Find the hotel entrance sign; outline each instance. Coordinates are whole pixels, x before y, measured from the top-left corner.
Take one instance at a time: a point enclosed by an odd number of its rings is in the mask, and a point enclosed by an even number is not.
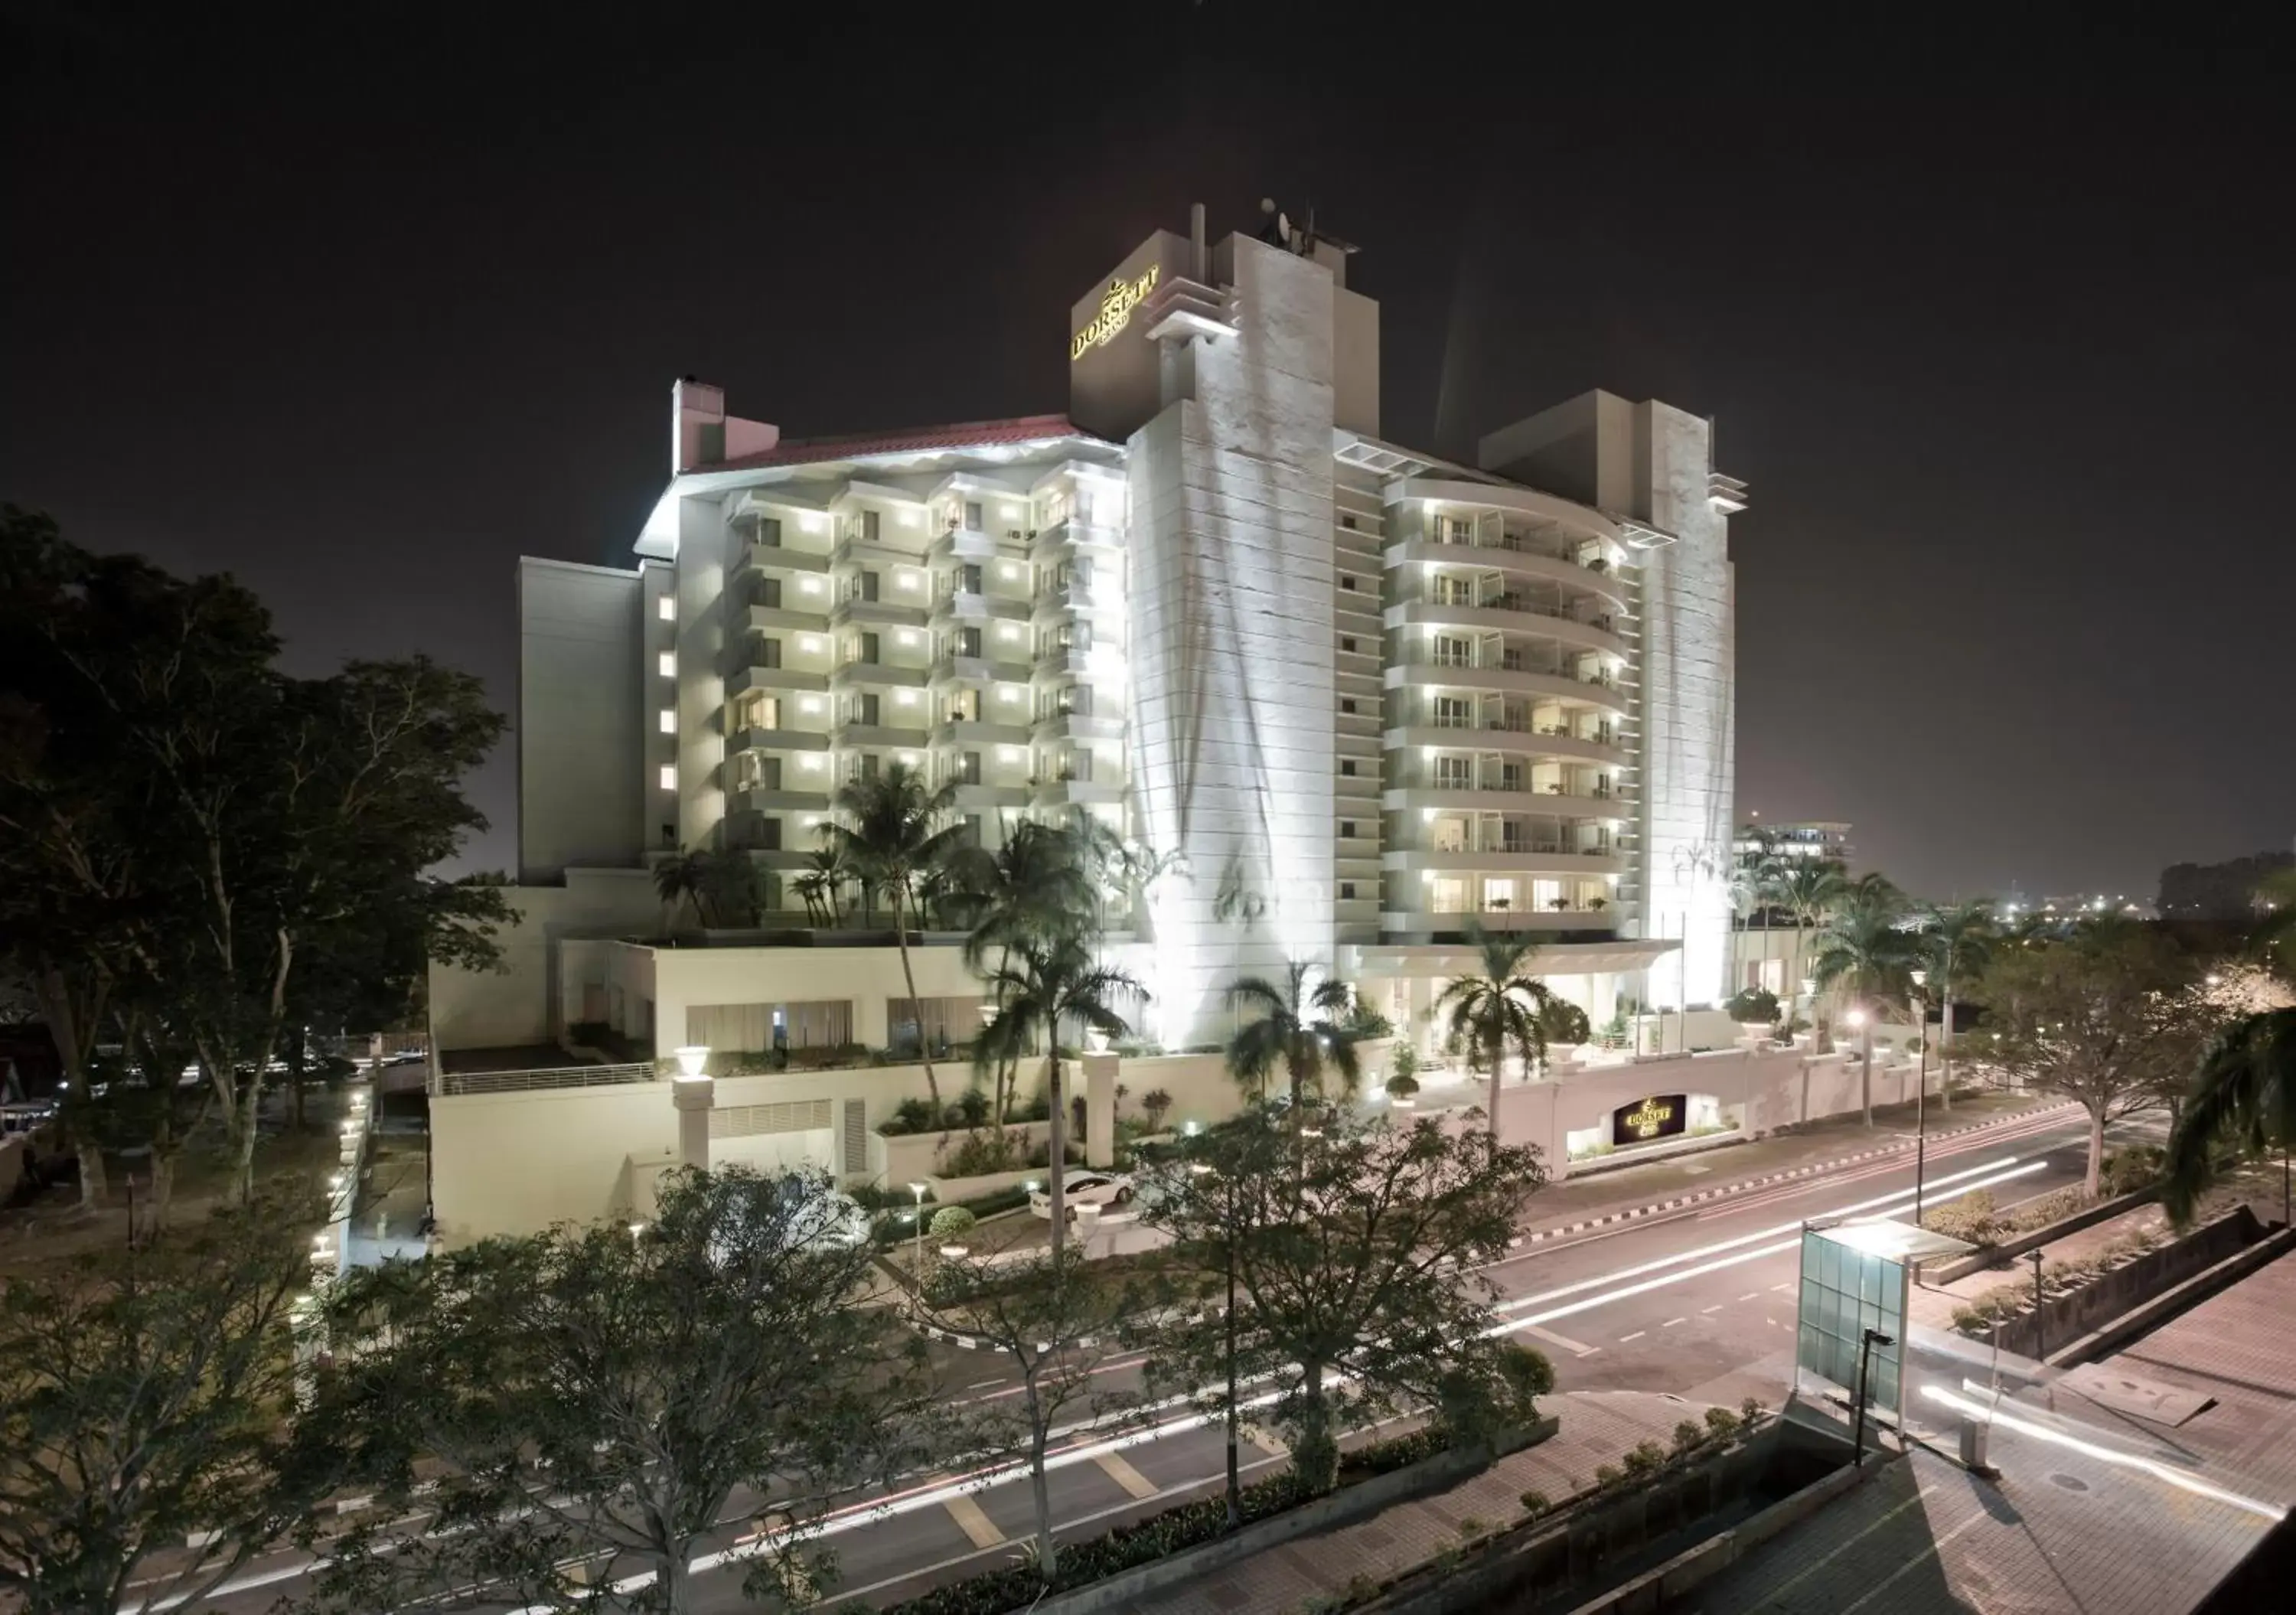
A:
[[[1128,327],[1133,309],[1152,292],[1160,276],[1160,265],[1152,264],[1136,280],[1112,280],[1103,296],[1096,314],[1071,340],[1071,362],[1081,359],[1091,348],[1105,346]]]
[[[1686,1123],[1686,1094],[1650,1096],[1636,1103],[1618,1109],[1613,1114],[1612,1144],[1619,1146],[1644,1143],[1685,1133]]]

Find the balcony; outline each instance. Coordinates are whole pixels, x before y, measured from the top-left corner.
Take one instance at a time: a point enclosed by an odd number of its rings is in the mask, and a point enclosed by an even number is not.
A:
[[[1564,794],[1560,786],[1534,791],[1525,783],[1511,787],[1496,783],[1488,786],[1416,784],[1389,788],[1382,795],[1382,810],[1403,813],[1435,810],[1532,813],[1558,818],[1622,820],[1631,816],[1630,804],[1620,795]]]
[[[734,751],[747,750],[825,751],[829,745],[829,736],[822,732],[786,728],[750,726],[738,729],[732,735],[729,750]]]
[[[761,786],[738,787],[733,793],[732,806],[736,812],[747,811],[763,814],[794,812],[826,813],[830,803],[830,795],[825,779],[818,791],[788,790],[768,790]]]
[[[1114,716],[1073,712],[1054,714],[1037,720],[1033,733],[1039,742],[1078,741],[1112,741],[1121,739],[1123,733],[1123,719]]]
[[[1621,612],[1628,606],[1628,581],[1620,571],[1603,561],[1583,565],[1571,555],[1547,553],[1527,546],[1446,542],[1423,536],[1395,540],[1382,550],[1383,564],[1390,569],[1430,564],[1496,570],[1510,576],[1546,581],[1598,594]]]
[[[959,812],[974,812],[1025,809],[1029,804],[1032,788],[1023,783],[958,783],[954,788],[953,808]]]
[[[1124,785],[1111,782],[1057,779],[1037,784],[1030,799],[1031,805],[1039,808],[1056,808],[1067,807],[1111,806],[1120,804],[1123,799]]]
[[[1628,696],[1614,683],[1585,678],[1565,672],[1549,672],[1496,667],[1416,661],[1389,665],[1382,673],[1383,687],[1391,690],[1409,688],[1454,688],[1521,694],[1583,703],[1624,717],[1629,711]]]
[[[1035,660],[1034,671],[1038,676],[1061,674],[1088,675],[1091,670],[1092,648],[1088,647],[1054,645],[1043,650]]]
[[[929,613],[921,591],[906,602],[898,598],[882,598],[872,601],[855,596],[839,603],[831,614],[834,625],[872,628],[891,627],[922,630],[926,626]]]
[[[940,721],[932,731],[933,744],[946,746],[1025,746],[1030,739],[1029,726],[1019,722],[1003,722],[963,718],[952,718]]]
[[[1027,662],[1012,659],[1012,651],[1005,651],[995,659],[961,655],[943,656],[931,667],[931,683],[984,684],[993,683],[1021,684],[1029,681],[1032,672]]]
[[[957,527],[945,529],[928,546],[928,555],[936,561],[950,559],[967,562],[995,562],[1006,553],[1017,554],[1025,541],[1021,529],[1009,530],[1002,543],[993,533],[979,529]]]
[[[752,542],[747,548],[747,564],[750,569],[774,574],[821,576],[829,572],[830,557],[824,553],[805,551],[780,545],[769,545]]]
[[[1119,554],[1122,549],[1123,529],[1119,527],[1066,519],[1039,529],[1035,535],[1032,553],[1039,560],[1056,559],[1063,553],[1081,550]]]
[[[1380,914],[1380,924],[1383,939],[1396,940],[1428,939],[1433,933],[1463,931],[1474,924],[1494,934],[1614,932],[1623,920],[1615,905],[1602,910],[1529,911],[1498,906],[1439,910],[1434,909],[1386,910]]]
[[[936,626],[974,625],[1000,622],[1021,623],[1028,620],[1031,613],[1030,603],[1023,597],[958,589],[941,595],[933,605],[932,619]]]
[[[791,591],[796,602],[777,606],[752,605],[749,610],[749,628],[756,632],[807,632],[818,634],[825,632],[829,606],[826,595],[808,596]]]
[[[1583,650],[1592,650],[1623,658],[1630,654],[1627,640],[1611,627],[1602,626],[1602,619],[1585,621],[1564,611],[1526,603],[1513,605],[1448,603],[1428,601],[1407,601],[1384,609],[1383,617],[1387,627],[1425,627],[1499,632],[1552,640]]]
[[[840,664],[834,671],[833,677],[839,687],[873,688],[922,688],[928,679],[924,667],[855,660]]]
[[[919,717],[918,726],[911,727],[893,724],[850,722],[840,726],[835,734],[839,749],[864,748],[922,750],[927,743],[927,734]]]
[[[857,537],[849,537],[839,540],[832,547],[830,557],[833,565],[849,565],[886,571],[899,569],[923,569],[927,562],[923,549],[911,550]],[[883,580],[889,587],[895,582],[894,578],[888,577]]]
[[[1542,847],[1528,840],[1513,848],[1504,844],[1483,849],[1446,850],[1426,848],[1407,848],[1382,852],[1382,867],[1391,872],[1491,874],[1534,873],[1592,877],[1625,874],[1627,862],[1621,854],[1567,851],[1557,846]]]
[[[1414,747],[1431,747],[1455,750],[1495,751],[1513,755],[1579,760],[1607,766],[1623,766],[1627,759],[1624,749],[1617,744],[1603,744],[1570,736],[1537,734],[1525,726],[1520,728],[1492,726],[1456,726],[1425,724],[1388,728],[1382,732],[1382,747],[1389,750]]]
[[[828,686],[827,674],[783,667],[769,667],[753,663],[738,670],[727,682],[726,692],[729,698],[754,690],[779,692],[824,692]]]
[[[1120,588],[1110,583],[1099,582],[1086,585],[1073,584],[1041,590],[1035,603],[1034,614],[1037,621],[1056,620],[1062,613],[1082,614],[1103,618],[1119,618],[1124,609]]]

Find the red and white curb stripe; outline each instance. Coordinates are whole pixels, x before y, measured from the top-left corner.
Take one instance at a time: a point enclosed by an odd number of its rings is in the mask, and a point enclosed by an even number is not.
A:
[[[1913,1150],[1916,1140],[1906,1139],[1882,1146],[1664,1201],[1513,1238],[1508,1242],[1510,1249],[1522,1248],[1710,1201],[1784,1182],[1825,1174],[1854,1165]],[[2028,1123],[2068,1105],[2054,1105],[1927,1135],[1930,1143],[2021,1123]]]

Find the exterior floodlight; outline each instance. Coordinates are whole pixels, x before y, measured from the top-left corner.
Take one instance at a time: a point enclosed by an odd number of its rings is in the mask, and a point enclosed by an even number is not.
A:
[[[707,1045],[688,1045],[676,1048],[673,1052],[679,1067],[678,1076],[682,1078],[698,1078],[706,1075],[706,1062],[710,1052]]]

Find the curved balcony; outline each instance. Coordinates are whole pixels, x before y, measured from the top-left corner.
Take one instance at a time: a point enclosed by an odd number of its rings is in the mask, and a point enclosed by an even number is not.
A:
[[[1506,575],[1546,581],[1599,594],[1622,612],[1629,604],[1627,581],[1618,570],[1606,564],[1598,568],[1583,565],[1575,560],[1505,545],[1442,542],[1418,536],[1392,542],[1382,550],[1382,564],[1391,570],[1422,563],[1497,571]]]
[[[830,744],[826,733],[808,730],[750,726],[734,731],[728,750],[734,751],[749,750],[797,751],[825,751]]]
[[[1424,726],[1415,725],[1382,730],[1382,748],[1390,750],[1414,747],[1501,753],[1624,767],[1627,754],[1621,746],[1510,728]]]
[[[1423,501],[1492,510],[1554,523],[1586,537],[1622,544],[1627,540],[1618,523],[1596,510],[1550,494],[1519,487],[1465,481],[1434,477],[1414,476],[1390,480],[1382,489],[1383,503],[1389,506]]]
[[[1579,649],[1600,652],[1623,658],[1630,653],[1627,641],[1613,629],[1529,605],[1507,607],[1418,601],[1408,601],[1383,609],[1386,627],[1423,627],[1475,631],[1491,631],[1552,639]]]
[[[1630,805],[1621,797],[1562,794],[1559,787],[1543,791],[1423,786],[1406,786],[1382,791],[1382,806],[1384,811],[1406,813],[1428,810],[1487,813],[1527,813],[1562,818],[1624,820],[1631,816]]]
[[[1617,853],[1581,853],[1560,849],[1540,850],[1527,847],[1518,849],[1452,850],[1411,848],[1382,852],[1381,861],[1383,871],[1501,875],[1524,873],[1578,877],[1618,876],[1626,873],[1626,859]]]
[[[826,674],[783,667],[768,667],[753,663],[736,671],[727,682],[726,692],[729,698],[754,690],[766,691],[821,693],[828,688]]]
[[[1382,675],[1385,689],[1452,688],[1547,697],[1586,705],[1625,717],[1630,709],[1627,695],[1616,686],[1562,675],[1487,667],[1465,667],[1429,663],[1388,665]]]
[[[823,553],[804,551],[780,545],[768,545],[753,542],[746,547],[747,568],[769,573],[797,575],[824,575],[830,570],[830,557]]]

